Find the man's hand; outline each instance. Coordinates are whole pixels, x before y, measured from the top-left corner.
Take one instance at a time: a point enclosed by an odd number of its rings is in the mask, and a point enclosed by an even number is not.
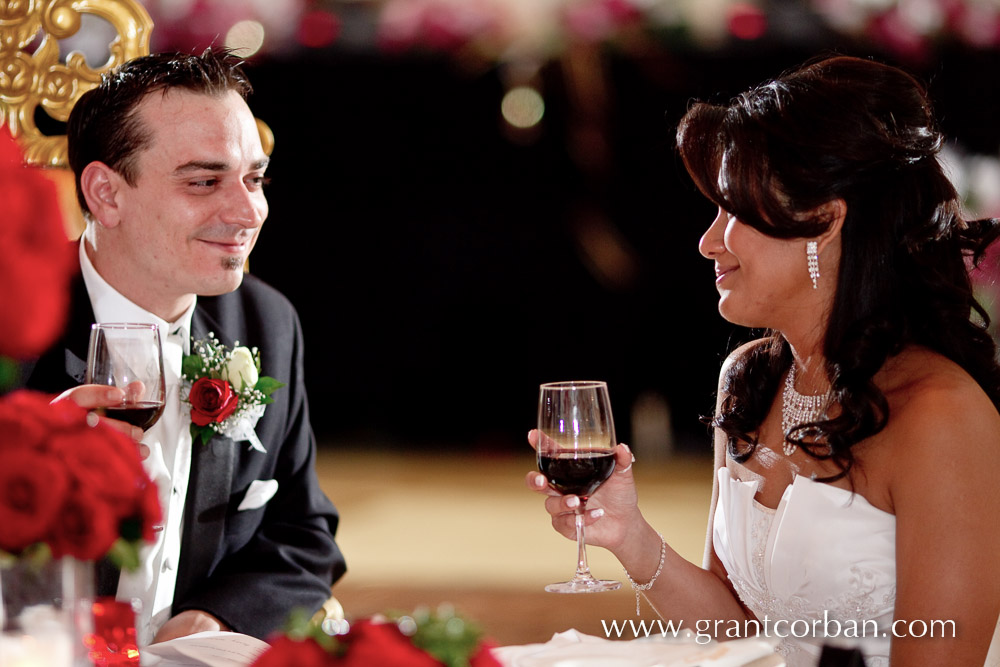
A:
[[[207,612],[199,610],[187,610],[173,617],[166,622],[157,633],[152,643],[157,643],[206,631],[231,631],[228,627],[215,617]]]
[[[101,408],[119,405],[125,401],[126,396],[125,391],[119,388],[103,385],[90,384],[77,386],[65,391],[54,399],[53,403],[65,400],[71,400],[84,409],[92,411],[88,418],[100,419],[107,424],[129,436],[138,443],[144,435],[142,429],[125,422],[98,415]],[[148,457],[150,452],[147,446],[139,443],[140,458],[144,459]]]

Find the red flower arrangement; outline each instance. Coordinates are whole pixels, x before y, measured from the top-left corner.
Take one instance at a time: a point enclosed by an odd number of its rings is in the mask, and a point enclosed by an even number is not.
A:
[[[0,292],[3,296],[3,306],[0,310],[0,355],[23,359],[36,356],[46,350],[62,332],[66,319],[69,300],[69,283],[77,268],[74,247],[68,241],[59,208],[55,185],[36,169],[22,166],[22,153],[4,125],[0,130],[0,200],[3,212],[0,218]]]
[[[142,540],[153,541],[153,527],[161,518],[156,486],[144,472],[135,443],[124,434],[101,422],[92,427],[85,410],[68,400],[50,404],[50,396],[22,389],[0,400],[0,549],[15,557],[32,556],[50,551],[53,557],[71,556],[81,560],[94,560],[108,555],[122,568],[138,567],[138,549]]]
[[[411,615],[395,615],[391,618],[365,619],[353,624],[346,633],[331,637],[316,628],[307,627],[300,618],[292,622],[292,629],[272,640],[271,647],[253,663],[254,667],[376,667],[500,667],[500,663],[492,656],[489,643],[482,643],[480,630],[456,615],[447,608],[434,613],[419,609]]]

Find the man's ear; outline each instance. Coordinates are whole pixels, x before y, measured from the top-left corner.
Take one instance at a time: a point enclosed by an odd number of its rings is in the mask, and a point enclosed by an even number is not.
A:
[[[81,190],[92,216],[98,223],[107,228],[117,227],[121,219],[116,196],[120,188],[126,184],[120,175],[103,162],[95,161],[87,165],[81,174],[80,181]]]
[[[839,238],[844,221],[846,217],[847,209],[846,202],[842,199],[838,198],[830,201],[813,210],[814,219],[828,221],[828,228],[822,233],[816,237],[818,244],[818,250],[821,254],[823,250],[833,240]]]

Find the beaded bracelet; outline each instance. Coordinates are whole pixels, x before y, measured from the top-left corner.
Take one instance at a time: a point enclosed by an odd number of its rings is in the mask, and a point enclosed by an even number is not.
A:
[[[646,584],[637,584],[632,578],[628,571],[623,567],[625,575],[636,594],[636,615],[640,616],[640,593],[650,590],[661,573],[664,565],[667,545],[665,540],[661,534],[657,533],[661,541],[660,557],[658,566],[652,578]]]

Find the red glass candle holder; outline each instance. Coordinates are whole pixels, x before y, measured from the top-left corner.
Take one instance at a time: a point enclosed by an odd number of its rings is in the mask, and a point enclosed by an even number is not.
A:
[[[135,621],[139,600],[130,602],[117,600],[112,597],[98,597],[93,604],[94,629],[86,642],[91,662],[97,667],[114,667],[126,665],[139,665],[140,657],[136,639],[136,630]]]

